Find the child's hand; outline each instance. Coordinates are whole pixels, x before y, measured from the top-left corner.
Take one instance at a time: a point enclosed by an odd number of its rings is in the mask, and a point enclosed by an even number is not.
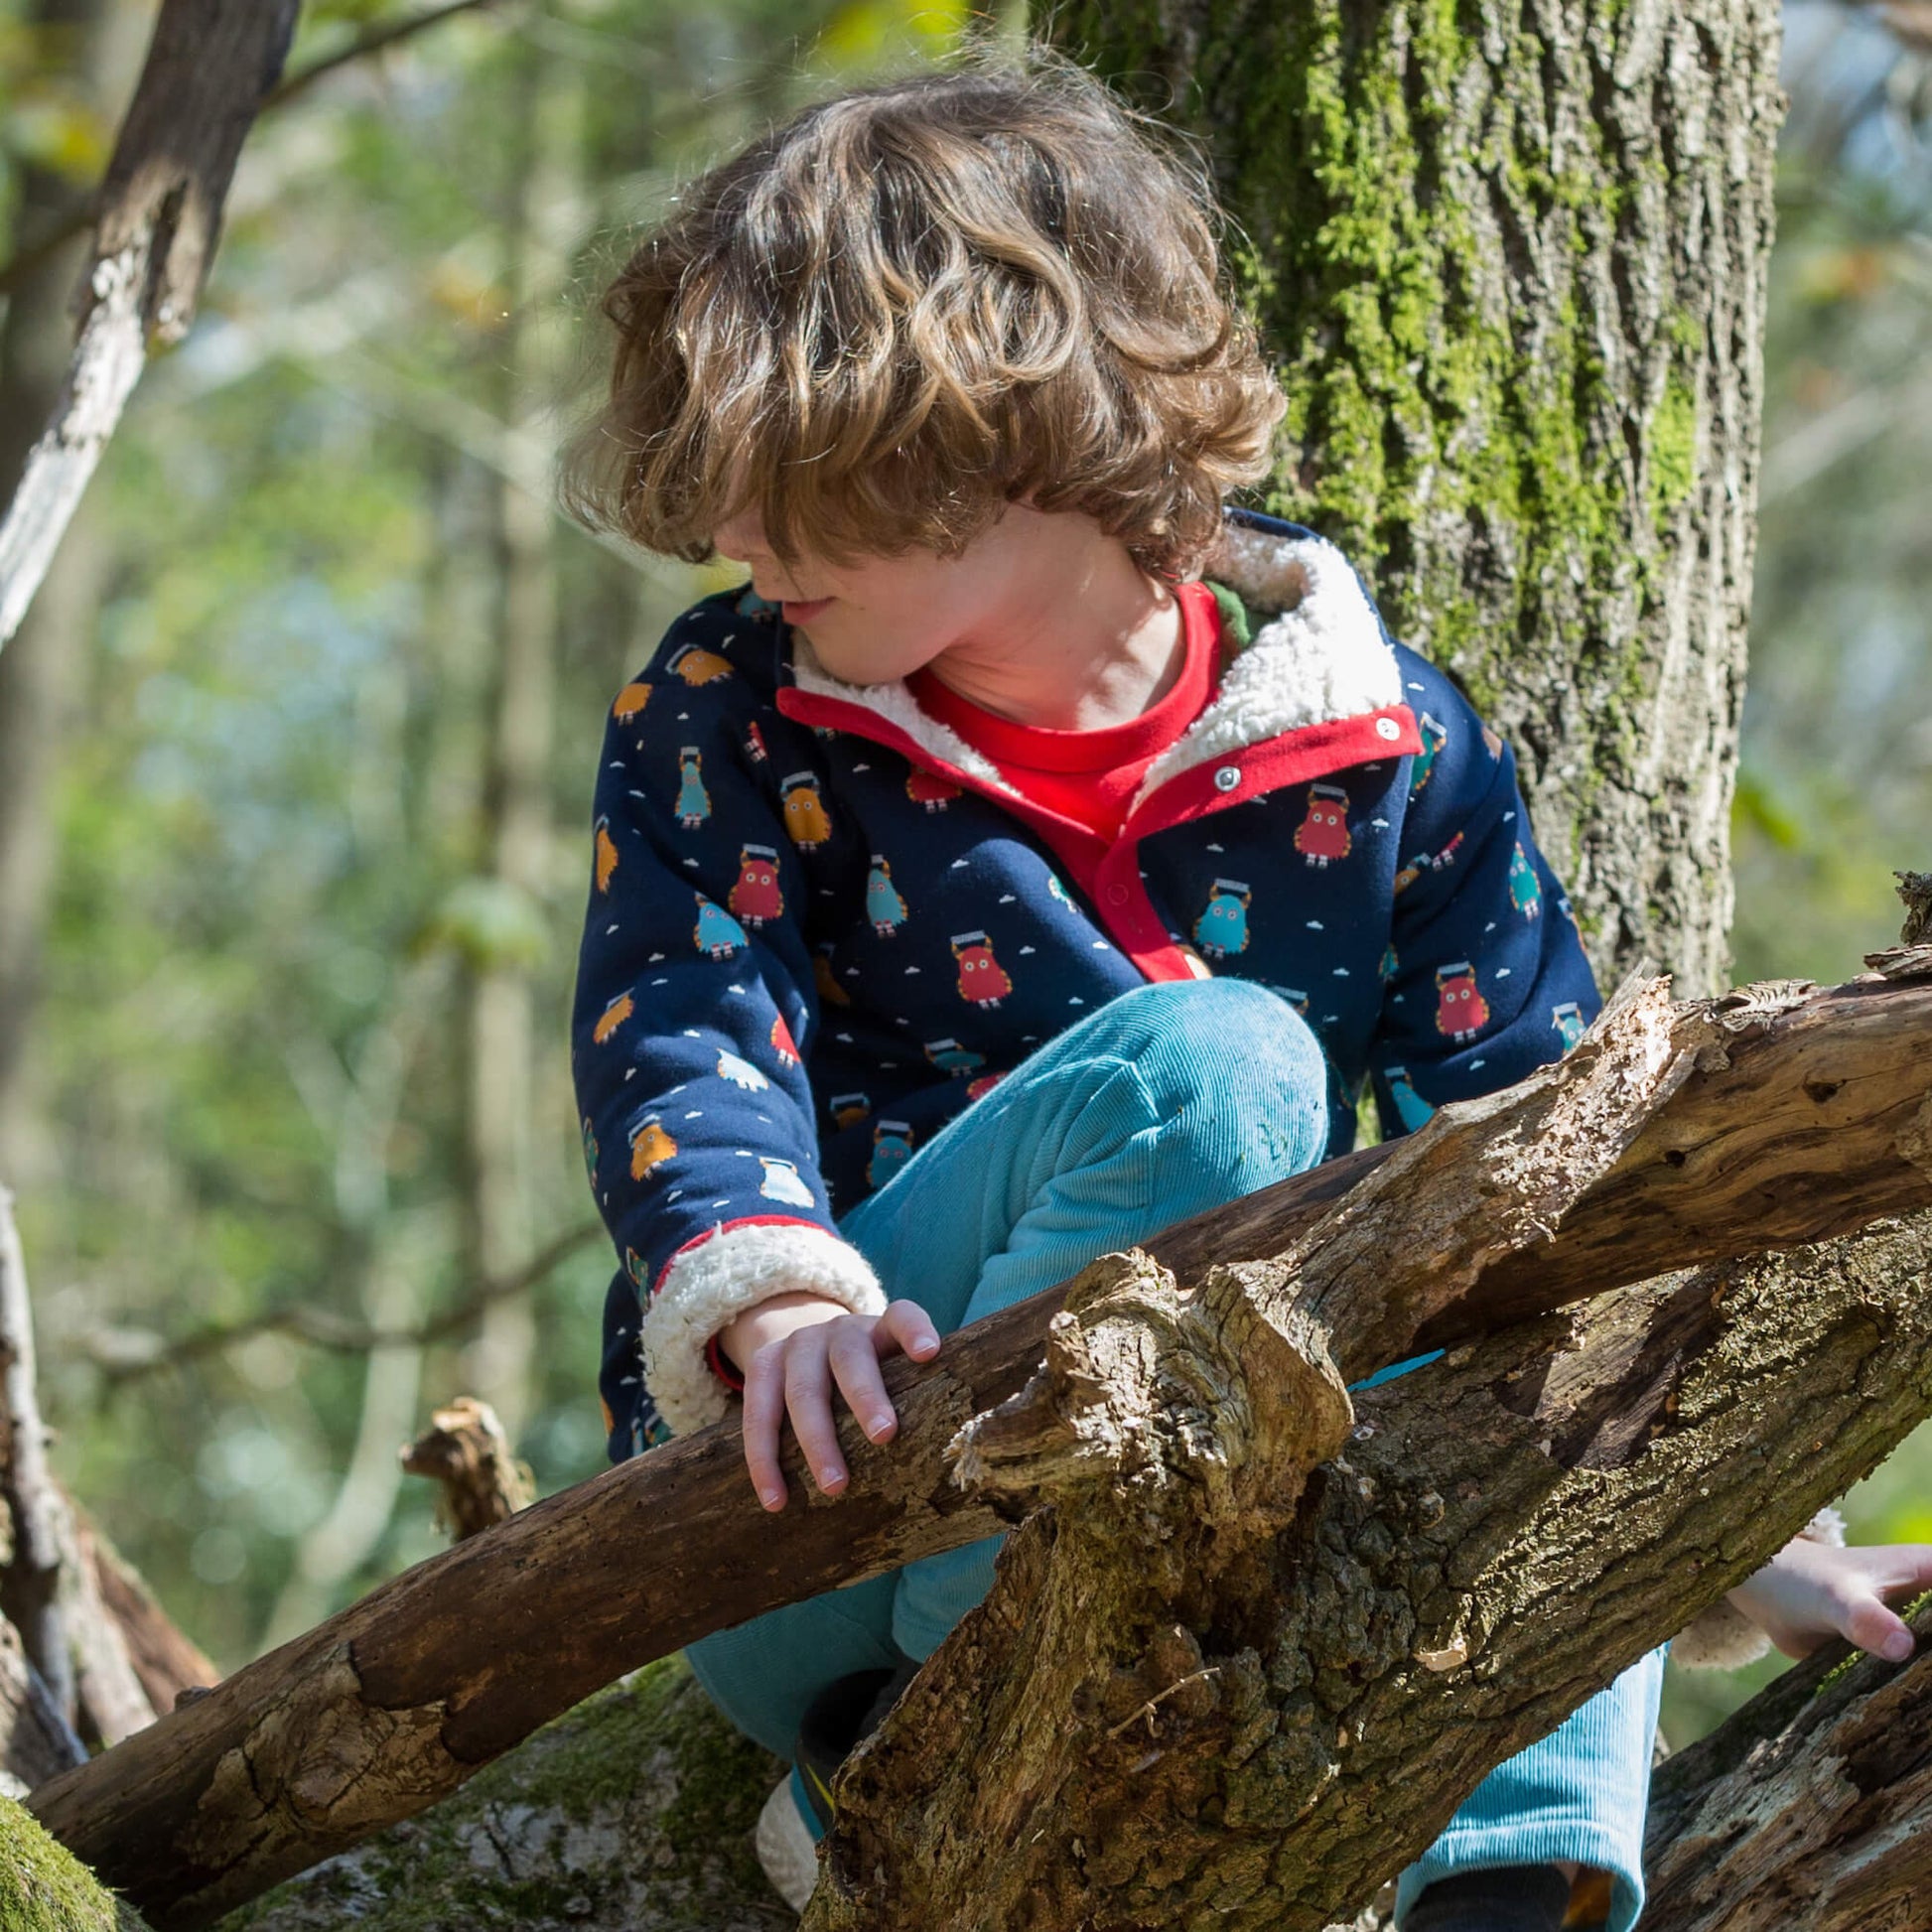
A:
[[[897,1433],[897,1422],[877,1364],[900,1349],[916,1361],[931,1359],[941,1342],[927,1313],[910,1301],[894,1301],[880,1316],[858,1316],[828,1298],[801,1292],[778,1295],[740,1315],[720,1333],[721,1346],[745,1371],[743,1437],[746,1461],[754,1485],[765,1510],[782,1511],[788,1498],[778,1459],[779,1434],[786,1411],[818,1488],[827,1496],[841,1492],[848,1478],[832,1418],[830,1389],[834,1379],[871,1442],[885,1443]]]
[[[1788,1656],[1803,1657],[1835,1635],[1894,1663],[1912,1656],[1915,1642],[1909,1629],[1886,1605],[1884,1599],[1910,1596],[1932,1588],[1932,1545],[1902,1545],[1839,1548],[1801,1537],[1787,1546],[1765,1568],[1728,1593],[1728,1601],[1768,1635],[1775,1646]]]

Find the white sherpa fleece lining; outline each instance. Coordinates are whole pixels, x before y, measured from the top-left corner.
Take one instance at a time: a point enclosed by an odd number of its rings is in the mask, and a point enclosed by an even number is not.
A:
[[[1004,792],[1014,791],[991,761],[970,746],[948,726],[923,711],[902,680],[862,687],[839,680],[824,670],[805,635],[792,629],[792,665],[797,688],[807,693],[865,707],[902,733],[929,755]]]
[[[640,1324],[639,1339],[644,1381],[666,1425],[680,1437],[719,1421],[728,1411],[727,1391],[705,1360],[706,1343],[737,1315],[779,1293],[805,1289],[838,1301],[857,1314],[882,1314],[888,1303],[870,1263],[848,1243],[814,1226],[799,1224],[747,1224],[723,1228],[670,1263]]]
[[[1220,579],[1245,601],[1262,608],[1278,607],[1306,583],[1303,595],[1262,626],[1227,670],[1216,700],[1148,770],[1134,801],[1135,806],[1175,774],[1299,728],[1372,713],[1402,701],[1402,685],[1396,660],[1354,572],[1336,548],[1321,538],[1291,539],[1232,524],[1224,530],[1226,563]]]
[[[1369,714],[1402,701],[1400,670],[1359,582],[1342,553],[1324,539],[1279,536],[1229,521],[1209,567],[1211,574],[1257,610],[1276,613],[1229,667],[1215,701],[1147,772],[1134,804],[1176,773],[1302,727]],[[946,725],[924,712],[901,680],[868,686],[850,685],[825,671],[802,632],[792,629],[793,673],[800,691],[864,707],[910,739],[930,756],[1001,791],[1013,792],[997,767]]]

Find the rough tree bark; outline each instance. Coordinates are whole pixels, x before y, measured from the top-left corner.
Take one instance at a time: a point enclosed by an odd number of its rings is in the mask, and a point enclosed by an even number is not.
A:
[[[1665,1932],[1919,1932],[1932,1894],[1932,1613],[1923,1609],[1911,1620],[1922,1649],[1907,1667],[1895,1670],[1869,1658],[1852,1661],[1838,1644],[1789,1672],[1716,1732],[1669,1760],[1653,1783],[1646,1858],[1649,1898],[1644,1925]]]
[[[1221,1924],[1310,1932],[1352,1910],[1429,1843],[1479,1778],[1746,1574],[1932,1411],[1932,1333],[1916,1338],[1932,1216],[1799,1255],[1688,1273],[1588,1307],[1571,1330],[1531,1323],[1457,1354],[1414,1391],[1345,1400],[1340,1383],[1381,1358],[1395,1311],[1421,1311],[1510,1237],[1511,1220],[1545,1224],[1593,1160],[1597,1102],[1667,1073],[1626,1002],[1580,1050],[1600,1064],[1553,1082],[1538,1138],[1493,1161],[1488,1196],[1470,1213],[1471,1174],[1435,1167],[1426,1131],[1276,1264],[1212,1269],[1188,1294],[1145,1255],[1102,1259],[1075,1286],[1049,1339],[1047,1366],[1021,1397],[973,1423],[954,1447],[963,1481],[1056,1499],[1013,1539],[988,1601],[961,1623],[843,1780],[827,1874],[805,1921],[813,1931],[957,1923],[1050,1928]],[[1902,1130],[1913,1160],[1925,1155],[1923,1111]],[[1404,1202],[1402,1233],[1375,1202]]]
[[[1789,1421],[1772,1473],[1821,1494],[1837,1474],[1814,1466],[1812,1442],[1835,1442],[1832,1411],[1883,1431],[1861,1392],[1891,1315],[1907,1316],[1921,1400],[1932,1387],[1932,1336],[1910,1304],[1869,1297],[1871,1283],[1925,1262],[1932,1233],[1923,1223],[1878,1231],[1861,1262],[1791,1328],[1781,1325],[1814,1282],[1813,1256],[1783,1256],[1625,1292],[1462,1350],[1426,1394],[1398,1383],[1363,1396],[1349,1450],[1317,1477],[1318,1494],[1288,1554],[1314,1555],[1324,1581],[1293,1605],[1275,1651],[1217,1679],[1173,1636],[1159,1669],[1196,1680],[1166,1699],[1146,1672],[1109,1688],[1125,1710],[1090,1714],[1099,1749],[1155,1758],[1142,1777],[1224,1776],[1250,1807],[1236,1826],[1271,1844],[1266,1806],[1293,1801],[1279,1781],[1326,1755],[1349,1759],[1355,1855],[1379,1832],[1375,1785],[1421,1773],[1441,1793],[1461,1760],[1528,1723],[1519,1686],[1590,1675],[1599,1661],[1588,1606],[1564,1601],[1562,1572],[1601,1555],[1616,1646],[1640,1649],[1656,1609],[1652,1539],[1677,1540],[1679,1562],[1748,1563],[1735,1498],[1757,1478],[1742,1445],[1769,1413]],[[668,1662],[587,1703],[415,1822],[395,1828],[222,1921],[222,1932],[306,1932],[352,1918],[368,1932],[457,1932],[503,1915],[531,1932],[745,1931],[789,1921],[745,1863],[745,1832],[777,1767],[727,1728]],[[1915,1931],[1920,1920],[1875,1908],[1909,1896],[1932,1837],[1925,1759],[1932,1696],[1932,1651],[1901,1670],[1866,1660],[1814,1701],[1807,1694],[1831,1658],[1783,1682],[1663,1773],[1655,1813],[1648,1932]],[[1426,1604],[1456,1608],[1479,1643],[1462,1666],[1429,1647]],[[1229,1773],[1212,1740],[1246,1715],[1259,1744]],[[1765,1409],[1739,1414],[1732,1378],[1772,1367]],[[1402,1751],[1454,1699],[1449,1750]],[[935,1914],[927,1924],[1021,1924],[997,1898],[986,1916]],[[1667,1439],[1675,1465],[1664,1485],[1646,1459],[1647,1440]],[[1829,1886],[1794,1870],[1794,1848],[1828,1870]],[[1477,1446],[1466,1461],[1445,1447],[1459,1438]],[[1603,1549],[1584,1503],[1612,1531]],[[1315,1911],[1260,1924],[1320,1923]],[[868,1754],[861,1777],[891,1775]]]

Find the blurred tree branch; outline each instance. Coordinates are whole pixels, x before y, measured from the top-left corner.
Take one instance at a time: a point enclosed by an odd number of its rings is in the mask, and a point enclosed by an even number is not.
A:
[[[381,1347],[434,1345],[462,1332],[489,1305],[527,1293],[570,1257],[602,1235],[602,1225],[590,1221],[567,1231],[540,1248],[523,1266],[497,1280],[482,1282],[448,1309],[412,1327],[385,1328],[302,1304],[275,1309],[233,1322],[213,1323],[165,1342],[142,1331],[112,1331],[119,1337],[89,1336],[81,1350],[116,1388],[194,1362],[264,1334],[284,1334],[332,1351],[362,1354]]]
[[[336,52],[319,58],[284,79],[260,105],[258,117],[301,95],[326,74],[391,48],[456,15],[497,4],[497,0],[448,0],[443,4],[411,17],[374,26]],[[0,295],[9,294],[94,219],[100,206],[100,194],[91,196],[61,222],[35,238],[0,265]]]
[[[82,318],[66,383],[48,427],[31,451],[0,529],[0,647],[13,634],[37,591],[145,364],[149,341],[178,342],[189,329],[216,244],[222,210],[242,142],[280,74],[295,25],[300,0],[164,0],[143,70],[116,142],[100,198],[93,258],[85,274]]]

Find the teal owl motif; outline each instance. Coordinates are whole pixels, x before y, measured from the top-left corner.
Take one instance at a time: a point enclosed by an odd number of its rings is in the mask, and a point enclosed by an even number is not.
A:
[[[711,816],[712,804],[701,775],[701,754],[698,747],[684,747],[678,752],[680,783],[674,810],[684,829],[696,829]]]
[[[951,1076],[957,1077],[975,1073],[985,1064],[985,1055],[962,1045],[950,1036],[943,1039],[924,1043],[923,1050],[932,1065]]]
[[[1241,953],[1249,944],[1248,908],[1251,900],[1251,889],[1246,883],[1216,878],[1211,885],[1208,899],[1193,928],[1194,943],[1205,958],[1222,958]]]
[[[1511,901],[1516,910],[1527,920],[1534,921],[1542,915],[1542,890],[1534,869],[1519,841],[1514,848],[1508,880]]]
[[[875,1127],[872,1153],[868,1164],[867,1174],[869,1185],[876,1190],[884,1186],[911,1158],[913,1131],[909,1124],[894,1120],[881,1120]]]
[[[872,857],[866,892],[866,912],[879,936],[892,936],[908,915],[905,901],[893,884],[890,863],[882,856],[875,853]]]
[[[1582,1039],[1588,1027],[1578,1002],[1570,1002],[1554,1007],[1552,1013],[1552,1025],[1558,1033],[1564,1052],[1572,1050]]]
[[[1386,1078],[1397,1116],[1406,1132],[1415,1132],[1433,1116],[1434,1108],[1415,1091],[1410,1075],[1404,1066],[1391,1066],[1386,1071]]]
[[[1423,743],[1423,750],[1416,758],[1412,768],[1411,797],[1416,796],[1425,788],[1432,774],[1437,758],[1447,742],[1449,734],[1446,727],[1426,712],[1418,720],[1419,730]]]
[[[698,895],[698,908],[694,939],[697,950],[715,959],[727,959],[750,944],[745,930],[732,916],[707,898]]]

